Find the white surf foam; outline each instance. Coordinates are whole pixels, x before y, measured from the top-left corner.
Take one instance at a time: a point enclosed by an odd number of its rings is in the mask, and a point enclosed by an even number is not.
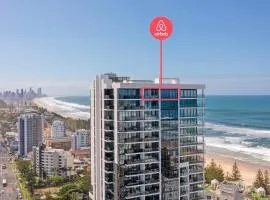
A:
[[[249,128],[236,127],[219,124],[209,123],[211,122],[206,122],[205,124],[205,128],[207,128],[211,129],[215,131],[224,132],[230,134],[239,134],[247,136],[264,137],[270,137],[270,130],[261,130]]]
[[[90,106],[80,105],[81,104],[70,103],[58,100],[52,97],[42,97],[44,98],[40,98],[34,99],[34,103],[43,108],[46,108],[48,111],[57,113],[58,114],[64,117],[68,117],[76,119],[81,119],[88,120],[90,117]]]
[[[207,146],[214,147],[228,151],[236,153],[236,154],[239,153],[250,156],[254,158],[269,162],[270,162],[270,150],[269,148],[261,147],[257,146],[253,147],[248,146],[240,142],[241,143],[228,143],[225,138],[211,137],[205,137],[206,145]],[[240,137],[236,139],[239,141],[242,139]]]

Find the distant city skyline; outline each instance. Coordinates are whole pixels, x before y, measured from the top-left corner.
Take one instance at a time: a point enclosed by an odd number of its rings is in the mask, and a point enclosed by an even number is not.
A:
[[[174,32],[170,39],[164,42],[164,77],[180,77],[180,83],[199,83],[206,84],[206,94],[238,94],[247,95],[270,94],[270,34],[270,14],[268,10],[270,2],[266,0],[256,2],[251,0],[229,1],[172,1],[168,2],[160,1],[128,1],[120,0],[116,2],[83,1],[81,2],[58,0],[37,1],[33,0],[23,1],[16,0],[14,1],[0,1],[1,30],[0,35],[0,91],[7,90],[14,90],[18,88],[41,87],[46,94],[53,96],[89,95],[91,81],[95,79],[95,75],[107,72],[114,72],[120,74],[129,74],[136,78],[153,80],[158,74],[159,61],[158,42],[152,38],[149,32],[149,24],[154,17],[162,15],[167,16],[174,23]]]

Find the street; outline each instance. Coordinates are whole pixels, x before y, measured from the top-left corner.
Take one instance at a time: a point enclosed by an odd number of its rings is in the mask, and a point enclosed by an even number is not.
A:
[[[10,156],[6,148],[1,145],[5,142],[4,141],[2,137],[0,137],[0,173],[1,179],[0,177],[1,182],[0,187],[0,200],[15,200],[17,199],[16,182],[16,178],[12,170],[12,167],[9,161]],[[7,181],[7,186],[5,187],[3,187],[3,181],[4,177]],[[2,165],[4,164],[6,165],[6,169],[2,169]]]

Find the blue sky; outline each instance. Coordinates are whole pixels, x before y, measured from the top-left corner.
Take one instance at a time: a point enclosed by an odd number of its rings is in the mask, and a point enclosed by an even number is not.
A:
[[[44,1],[28,0],[0,0],[0,89],[11,89],[31,86],[36,87],[41,86],[50,95],[87,95],[91,81],[98,74],[105,72],[116,72],[122,75],[129,75],[138,79],[152,79],[158,75],[159,63],[159,43],[150,36],[149,29],[149,23],[155,16],[164,15],[171,19],[174,25],[174,32],[171,38],[164,42],[164,76],[171,77],[179,76],[182,83],[206,83],[208,94],[270,94],[270,0],[239,0],[213,1],[215,0],[167,1],[136,0],[98,1],[84,0],[80,1],[66,0],[48,0]]]

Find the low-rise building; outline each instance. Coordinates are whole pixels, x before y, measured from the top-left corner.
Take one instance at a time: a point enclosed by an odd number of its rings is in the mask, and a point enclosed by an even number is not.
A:
[[[54,149],[49,147],[47,148],[46,149],[45,145],[42,145],[38,147],[33,147],[33,168],[35,173],[40,177],[54,176],[57,175],[61,176],[65,176],[69,175],[68,173],[68,169],[73,167],[73,159],[70,153],[69,152],[62,149]]]
[[[70,152],[74,159],[78,159],[89,158],[90,156],[90,148],[82,148],[84,149],[76,150],[71,150]]]
[[[65,151],[69,151],[71,148],[71,138],[69,137],[65,137],[61,138],[46,138],[45,141],[46,146],[49,147],[56,149],[64,149]]]

